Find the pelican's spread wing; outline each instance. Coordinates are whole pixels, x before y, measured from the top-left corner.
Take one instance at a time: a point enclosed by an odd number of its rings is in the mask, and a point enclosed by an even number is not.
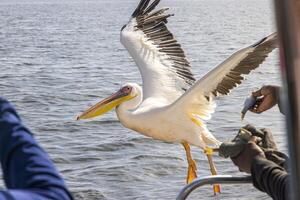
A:
[[[132,17],[128,23],[122,28],[121,35],[121,41],[132,57],[140,70],[143,82],[143,99],[152,98],[158,98],[166,100],[166,103],[172,103],[188,89],[192,84],[193,86],[195,80],[190,70],[190,65],[180,44],[176,40],[171,32],[167,29],[167,18],[173,15],[164,13],[169,9],[166,8],[154,11],[155,7],[159,4],[160,0],[141,0],[140,3],[132,15]]]
[[[248,74],[254,69],[256,68],[263,62],[270,52],[278,46],[277,38],[277,34],[273,32],[273,34],[261,40],[253,45],[238,51],[195,83],[195,85],[191,88],[175,102],[169,108],[175,107],[179,107],[190,114],[194,114],[204,119],[209,118],[211,114],[214,110],[213,96],[217,96],[220,94],[226,95],[235,87],[239,85],[244,78],[243,75]]]
[[[211,93],[215,96],[218,96],[218,94],[226,95],[234,88],[239,85],[244,78],[243,75],[249,74],[253,70],[257,68],[265,59],[268,55],[271,52],[278,46],[277,37],[277,33],[274,33],[269,36],[262,39],[258,42],[254,44],[235,53],[214,69],[197,82],[193,88],[195,93],[197,91],[194,89],[204,86],[203,88],[205,88],[203,92],[206,94]]]

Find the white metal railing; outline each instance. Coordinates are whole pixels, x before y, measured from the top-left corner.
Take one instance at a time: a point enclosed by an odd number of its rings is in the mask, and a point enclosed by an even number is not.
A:
[[[200,187],[204,185],[213,184],[248,184],[252,183],[252,179],[251,176],[247,175],[241,176],[221,175],[216,175],[214,176],[208,176],[194,180],[193,182],[185,186],[181,191],[177,197],[176,200],[184,200],[189,196],[191,192]]]

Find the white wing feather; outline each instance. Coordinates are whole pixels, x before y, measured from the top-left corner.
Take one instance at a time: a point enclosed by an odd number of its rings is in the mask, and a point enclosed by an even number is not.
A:
[[[179,109],[187,114],[193,113],[203,119],[209,119],[214,111],[215,105],[212,97],[222,94],[227,95],[233,88],[238,86],[244,78],[242,75],[249,74],[251,70],[255,69],[263,62],[270,52],[278,46],[277,41],[277,34],[273,32],[273,34],[261,40],[253,45],[238,51],[199,80],[183,95],[176,101],[171,105],[170,104],[170,109]]]
[[[166,27],[167,19],[172,15],[164,14],[167,9],[162,9],[151,13],[160,0],[156,0],[151,4],[149,5],[150,0],[142,0],[140,4],[132,16],[133,17],[125,27],[121,30],[121,42],[126,48],[139,68],[143,82],[143,96],[144,102],[149,98],[153,99],[154,98],[163,105],[167,105],[174,102],[179,97],[194,83],[194,79],[190,70],[190,66],[180,45]]]

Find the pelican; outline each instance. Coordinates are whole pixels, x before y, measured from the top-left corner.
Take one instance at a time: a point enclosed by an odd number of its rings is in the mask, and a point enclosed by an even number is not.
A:
[[[213,147],[218,147],[220,143],[211,133],[205,125],[205,121],[209,120],[216,107],[214,99],[220,95],[226,95],[244,80],[244,76],[261,64],[272,50],[277,47],[277,35],[274,33],[251,46],[238,51],[200,79],[196,81],[191,71],[190,65],[181,46],[167,27],[167,19],[173,15],[165,13],[169,8],[155,9],[161,0],[141,0],[127,24],[122,27],[120,35],[121,41],[137,65],[141,74],[143,84],[142,87],[135,83],[126,83],[116,93],[94,105],[77,117],[78,120],[96,117],[116,108],[117,117],[124,126],[152,138],[171,143],[181,143],[185,149],[188,165],[186,182],[189,183],[197,177],[196,170],[196,164],[191,155],[190,145],[200,147],[207,155],[212,175],[217,173],[211,157]],[[213,191],[220,191],[217,184]]]

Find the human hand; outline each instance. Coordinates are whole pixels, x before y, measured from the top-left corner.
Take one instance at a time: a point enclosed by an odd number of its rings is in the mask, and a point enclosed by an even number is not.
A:
[[[250,132],[252,136],[258,137],[257,138],[257,143],[256,143],[263,151],[270,150],[277,150],[277,146],[271,131],[268,129],[262,128],[264,129],[258,129],[252,125],[251,124],[248,124],[242,128]]]
[[[243,150],[239,155],[232,158],[231,159],[236,166],[238,167],[241,172],[251,173],[251,165],[254,158],[259,157],[265,157],[265,155],[264,153],[258,145],[256,145],[255,140],[256,142],[256,137],[252,137],[252,138],[245,146]]]
[[[253,96],[257,98],[256,104],[254,105],[253,109],[250,109],[251,112],[259,114],[267,110],[268,110],[277,104],[279,99],[279,93],[280,87],[271,85],[267,85],[265,86],[264,86],[260,89],[252,93]]]
[[[272,134],[270,130],[266,129],[258,129],[253,126],[249,124],[243,127],[243,129],[250,132],[252,136],[251,138],[256,137],[255,142],[255,143],[264,153],[264,157],[265,155],[266,159],[272,161],[287,170],[288,156],[282,152],[278,151],[276,143]]]

